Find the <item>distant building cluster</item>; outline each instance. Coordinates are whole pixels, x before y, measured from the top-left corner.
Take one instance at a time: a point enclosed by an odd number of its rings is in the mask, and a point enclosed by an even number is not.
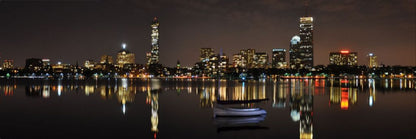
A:
[[[84,66],[86,69],[93,70],[113,71],[122,70],[128,69],[127,70],[134,68],[132,67],[136,67],[135,58],[135,54],[131,52],[127,49],[127,44],[123,43],[122,44],[122,49],[119,51],[118,52],[116,56],[116,61],[114,64],[114,60],[113,56],[109,55],[102,55],[99,62],[95,62],[94,60],[87,60],[84,62]]]
[[[199,75],[203,76],[222,75],[226,72],[226,70],[229,66],[229,59],[224,53],[220,52],[219,54],[215,54],[213,48],[201,48],[200,51],[200,61],[195,64],[194,68]]]
[[[239,51],[241,52],[233,55],[233,67],[238,68],[238,67],[243,68],[268,68],[268,60],[269,58],[267,53],[265,52],[256,52],[255,49],[250,49],[244,50],[244,49]]]
[[[118,51],[115,57],[111,55],[105,54],[100,57],[99,61],[95,61],[90,59],[86,60],[81,64],[70,64],[59,62],[52,64],[50,59],[32,58],[26,59],[25,68],[15,68],[13,59],[4,59],[2,65],[0,72],[0,77],[23,76],[31,76],[62,78],[118,77],[143,78],[161,77],[184,78],[225,78],[230,79],[243,78],[262,78],[283,76],[288,78],[309,77],[320,78],[324,77],[345,76],[343,77],[359,75],[363,77],[408,77],[412,78],[416,73],[416,68],[396,67],[381,67],[377,61],[377,56],[373,53],[367,54],[368,62],[368,66],[358,66],[358,53],[353,51],[345,50],[329,53],[329,63],[327,67],[320,65],[314,65],[313,24],[313,17],[306,16],[299,19],[299,33],[293,36],[289,42],[289,49],[279,48],[275,48],[271,49],[271,57],[269,57],[268,52],[259,52],[252,48],[240,50],[229,58],[222,50],[215,52],[213,48],[200,48],[200,53],[199,60],[191,67],[182,67],[178,59],[175,67],[165,67],[161,65],[159,60],[160,54],[159,38],[160,34],[159,25],[159,20],[156,16],[150,25],[151,31],[150,51],[146,53],[146,60],[145,64],[137,64],[135,60],[135,54],[127,49],[127,43],[121,43],[121,50]]]

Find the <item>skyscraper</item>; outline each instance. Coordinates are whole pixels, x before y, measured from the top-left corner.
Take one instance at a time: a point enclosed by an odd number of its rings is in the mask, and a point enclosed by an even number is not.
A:
[[[371,68],[378,67],[377,60],[376,61],[377,57],[377,55],[376,57],[373,53],[369,53],[368,55],[369,59],[369,68]]]
[[[147,65],[155,64],[159,64],[159,22],[157,17],[154,17],[153,21],[151,25],[152,30],[151,37],[152,38],[151,43],[151,49],[150,53],[147,53]]]
[[[201,48],[200,51],[200,62],[207,62],[209,61],[211,57],[215,55],[214,53],[214,49],[212,48]]]
[[[293,36],[290,42],[290,50],[289,48],[290,60],[289,58],[290,68],[293,69],[299,69],[301,64],[301,60],[299,51],[300,45],[300,41],[301,41],[299,36],[295,35],[296,36]]]
[[[240,60],[240,67],[243,68],[249,68],[248,65],[249,65],[248,62],[247,58],[248,58],[247,54],[247,50],[241,49],[243,50],[240,50],[241,59]],[[254,52],[253,55],[254,57]]]
[[[135,57],[134,53],[132,53],[126,49],[126,45],[127,46],[124,42],[122,45],[122,50],[119,51],[117,55],[117,65],[115,66],[122,68],[123,68],[125,64],[134,64],[135,62]]]
[[[300,17],[300,31],[299,35],[300,39],[300,45],[298,53],[299,53],[298,57],[300,58],[300,68],[304,68],[308,69],[312,68],[314,64],[313,61],[313,17],[309,17],[308,16],[304,17]]]
[[[268,62],[268,57],[267,53],[263,52],[259,52],[255,53],[252,65],[254,65],[250,68],[267,68]]]
[[[347,50],[342,50],[339,52],[331,52],[329,56],[330,65],[337,65],[341,66],[344,65],[353,66],[357,66],[358,61],[357,58],[357,52],[351,52]]]
[[[223,53],[219,55],[220,59],[219,60],[219,65],[218,63],[219,69],[220,69],[222,73],[226,71],[228,67],[229,63],[229,58],[225,55],[227,54]]]
[[[240,54],[234,54],[233,57],[233,67],[237,68],[238,67],[243,67],[242,55]]]
[[[256,64],[255,57],[256,56],[255,49],[246,49],[248,50],[242,49],[239,54],[235,54],[233,57],[233,63],[234,67],[248,68],[255,68]]]
[[[272,67],[275,68],[285,68],[287,64],[286,59],[286,49],[273,49],[272,52]]]
[[[255,59],[254,61],[255,57],[256,53],[255,55],[255,49],[248,49],[247,48],[245,57],[247,61],[247,64],[248,68],[253,68],[257,65],[255,65]]]

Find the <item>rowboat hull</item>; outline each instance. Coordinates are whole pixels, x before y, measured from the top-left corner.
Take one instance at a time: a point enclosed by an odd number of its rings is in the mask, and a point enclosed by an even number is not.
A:
[[[215,107],[214,110],[214,116],[225,116],[234,117],[232,116],[241,117],[255,116],[264,115],[268,113],[264,110],[259,108],[239,109],[235,108],[225,108]]]

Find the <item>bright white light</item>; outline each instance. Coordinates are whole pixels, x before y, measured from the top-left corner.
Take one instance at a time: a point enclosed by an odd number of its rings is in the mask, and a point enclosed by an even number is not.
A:
[[[293,121],[296,122],[300,120],[300,113],[299,112],[295,110],[291,110],[291,111],[290,115]]]
[[[122,48],[125,49],[126,49],[126,43],[122,43]]]
[[[127,78],[122,78],[122,86],[125,90],[126,88],[127,90],[128,84]]]
[[[61,65],[63,63],[59,61],[58,64],[59,65]]]
[[[50,96],[50,89],[48,85],[44,85],[42,94],[43,96],[43,98],[49,98]]]
[[[60,84],[58,84],[58,91],[57,89],[58,96],[61,96],[62,92],[62,85]]]
[[[300,37],[296,35],[294,36],[293,36],[291,40],[291,44],[294,45],[300,43]]]
[[[127,105],[123,104],[122,109],[123,114],[125,115],[126,111],[126,106]]]
[[[369,53],[369,55],[371,58],[374,54],[373,53]]]
[[[374,101],[372,96],[370,96],[369,99],[369,106],[372,107],[373,105],[373,101]]]

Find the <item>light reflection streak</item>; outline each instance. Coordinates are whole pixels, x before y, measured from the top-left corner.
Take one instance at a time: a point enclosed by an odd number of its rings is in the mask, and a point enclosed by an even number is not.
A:
[[[243,82],[233,81],[222,81],[217,83],[208,81],[204,82],[185,81],[188,83],[179,83],[172,85],[169,84],[162,87],[161,82],[165,82],[158,79],[151,79],[144,81],[139,81],[140,83],[133,84],[134,80],[121,79],[118,83],[122,83],[117,88],[117,82],[113,85],[110,83],[105,84],[97,82],[94,88],[94,83],[79,86],[79,84],[58,82],[57,84],[51,83],[46,83],[41,85],[31,84],[26,85],[27,96],[46,98],[53,97],[56,93],[60,96],[66,93],[76,90],[85,91],[85,95],[89,95],[94,96],[94,92],[97,91],[97,95],[101,95],[104,100],[117,99],[121,104],[121,111],[123,115],[127,113],[127,107],[135,100],[136,92],[147,95],[146,99],[146,103],[151,105],[151,117],[152,131],[158,132],[158,122],[159,124],[158,113],[159,104],[158,93],[165,91],[176,91],[176,89],[182,89],[181,93],[191,93],[196,92],[195,94],[200,95],[200,105],[204,108],[212,108],[217,99],[224,100],[247,100],[267,98],[268,93],[272,91],[272,107],[280,109],[284,108],[291,109],[291,117],[296,121],[302,121],[301,111],[310,106],[300,106],[310,104],[301,104],[301,101],[308,100],[310,96],[319,95],[329,95],[329,107],[334,106],[336,109],[347,110],[353,109],[358,101],[358,90],[360,93],[366,93],[363,101],[369,107],[373,107],[378,104],[376,94],[376,88],[380,89],[391,88],[388,90],[414,90],[414,80],[406,79],[354,79],[350,80],[340,79],[330,79],[326,80],[322,79],[291,79],[277,80],[273,82],[265,81],[266,82],[252,81]],[[15,85],[3,84],[4,95],[11,93]],[[315,91],[319,92],[322,87],[329,87],[329,94],[317,93]],[[268,88],[270,83],[273,83],[273,88]],[[311,118],[313,113],[311,109]],[[117,112],[120,113],[120,108]]]
[[[42,93],[42,97],[45,98],[49,98],[50,96],[50,86],[49,85],[45,85],[41,88],[43,88]]]
[[[57,92],[58,96],[61,96],[62,94],[62,88],[63,90],[62,85],[63,84],[58,83]]]

